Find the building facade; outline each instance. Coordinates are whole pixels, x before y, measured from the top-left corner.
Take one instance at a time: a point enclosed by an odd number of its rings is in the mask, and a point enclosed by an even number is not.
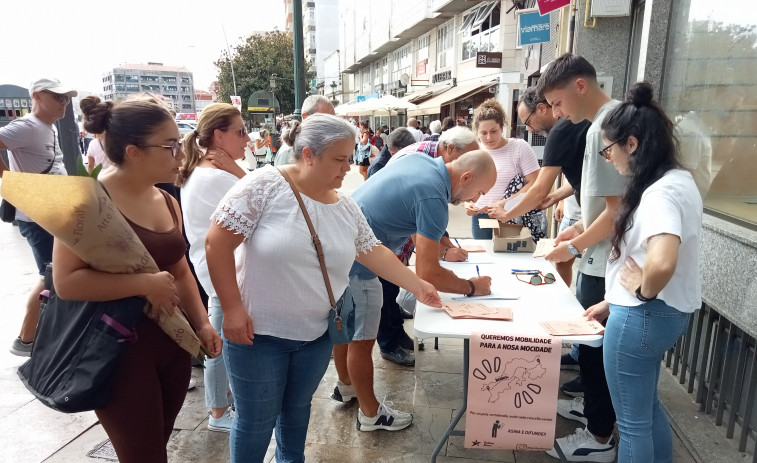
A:
[[[538,70],[538,60],[530,46],[519,46],[517,39],[519,11],[535,4],[534,0],[522,2],[502,1],[434,0],[413,3],[386,0],[364,5],[345,2],[340,3],[340,60],[344,71],[343,98],[345,102],[390,94],[407,100],[419,106],[408,111],[406,116],[418,118],[423,123],[446,117],[469,121],[475,108],[485,99],[493,97],[502,103],[510,115],[508,122],[513,135],[517,129],[513,104],[524,84],[524,75]],[[556,51],[558,33],[546,45]],[[550,14],[556,24],[560,17],[560,11]],[[403,125],[401,115],[390,125]]]
[[[112,69],[102,75],[104,100],[117,100],[125,98],[131,94],[147,92],[163,96],[177,113],[196,113],[195,94],[192,72],[183,67],[167,66],[162,63],[149,63],[147,64],[125,64]]]
[[[312,91],[312,87],[319,88],[330,85],[332,81],[339,80],[339,72],[327,71],[326,61],[339,47],[339,36],[334,33],[338,28],[338,16],[339,0],[312,0],[302,3],[303,47],[306,62],[310,63],[310,70],[316,74],[315,82],[309,82]]]

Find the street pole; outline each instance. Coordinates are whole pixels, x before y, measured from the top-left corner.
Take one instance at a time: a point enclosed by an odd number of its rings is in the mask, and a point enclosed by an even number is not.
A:
[[[298,120],[301,120],[301,107],[304,100],[304,90],[305,86],[304,77],[304,61],[303,38],[302,5],[302,0],[292,0],[293,27],[293,43],[294,65],[294,108],[293,117]]]
[[[230,66],[232,75],[234,92],[234,95],[238,95],[236,83],[232,57],[230,51],[228,41],[227,39],[224,25],[221,23],[223,33],[226,44],[227,50],[227,57],[229,61]]]

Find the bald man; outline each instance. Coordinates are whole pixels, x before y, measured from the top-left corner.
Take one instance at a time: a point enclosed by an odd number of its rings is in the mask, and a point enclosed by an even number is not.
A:
[[[327,98],[322,95],[311,95],[304,100],[301,109],[303,121],[310,115],[320,113],[335,115],[335,110],[333,105]],[[292,147],[288,145],[284,142],[282,136],[282,143],[274,161],[274,166],[279,166],[293,163],[295,161],[290,157],[293,151]]]
[[[415,138],[416,142],[421,142],[424,136],[423,132],[418,128],[419,125],[417,120],[414,118],[409,118],[406,124],[407,129],[412,133]]]
[[[359,187],[352,196],[361,209],[377,238],[396,254],[412,235],[416,245],[416,273],[441,291],[462,294],[468,296],[490,294],[491,278],[486,275],[465,280],[439,265],[440,241],[449,222],[448,203],[455,205],[477,198],[489,191],[496,181],[496,168],[489,154],[481,149],[463,154],[449,163],[445,163],[443,158],[432,158],[421,153],[410,154],[386,166],[381,172]],[[371,354],[380,323],[384,323],[382,311],[383,301],[383,288],[378,276],[356,262],[350,273],[350,286],[355,297],[356,331],[352,342],[348,345],[334,346],[334,359],[339,378],[332,397],[344,403],[357,396],[359,402],[358,429],[368,431],[379,429],[392,430],[402,429],[412,423],[412,415],[392,409],[376,399],[373,389],[373,367]],[[397,344],[380,354],[387,360],[404,365],[414,365],[414,358]],[[400,316],[398,329],[403,331]]]

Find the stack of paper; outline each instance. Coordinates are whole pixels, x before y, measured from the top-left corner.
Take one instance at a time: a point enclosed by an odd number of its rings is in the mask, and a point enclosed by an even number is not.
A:
[[[550,335],[557,336],[590,335],[603,334],[605,329],[600,323],[594,320],[578,319],[573,320],[557,320],[540,322],[540,324]]]
[[[459,303],[453,302],[450,302],[441,304],[445,311],[453,318],[479,319],[512,320],[512,309],[505,307],[491,307],[480,303],[472,302]]]

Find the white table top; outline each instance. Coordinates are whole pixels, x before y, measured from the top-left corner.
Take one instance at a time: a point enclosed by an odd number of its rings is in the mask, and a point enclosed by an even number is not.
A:
[[[476,276],[476,265],[478,265],[482,276],[492,276],[492,296],[519,297],[519,300],[478,300],[474,298],[466,298],[467,301],[476,301],[492,306],[513,308],[513,321],[507,321],[476,319],[452,319],[442,308],[433,308],[418,302],[414,319],[414,336],[420,338],[436,337],[455,338],[469,338],[472,333],[491,333],[528,331],[547,334],[538,322],[550,320],[569,320],[578,318],[583,314],[584,310],[571,291],[560,278],[551,263],[541,258],[534,258],[531,253],[516,253],[492,252],[492,240],[460,240],[461,244],[481,244],[487,249],[487,253],[469,253],[469,262],[463,263],[442,262],[442,266],[451,270],[460,278],[470,278]],[[540,269],[543,274],[552,273],[557,277],[554,284],[535,286],[519,281],[511,273],[511,269]],[[587,335],[583,336],[565,336],[561,337],[564,342],[584,344],[597,347],[602,345],[603,335]],[[439,292],[443,302],[448,302],[462,295]],[[521,276],[526,281],[529,276]]]

